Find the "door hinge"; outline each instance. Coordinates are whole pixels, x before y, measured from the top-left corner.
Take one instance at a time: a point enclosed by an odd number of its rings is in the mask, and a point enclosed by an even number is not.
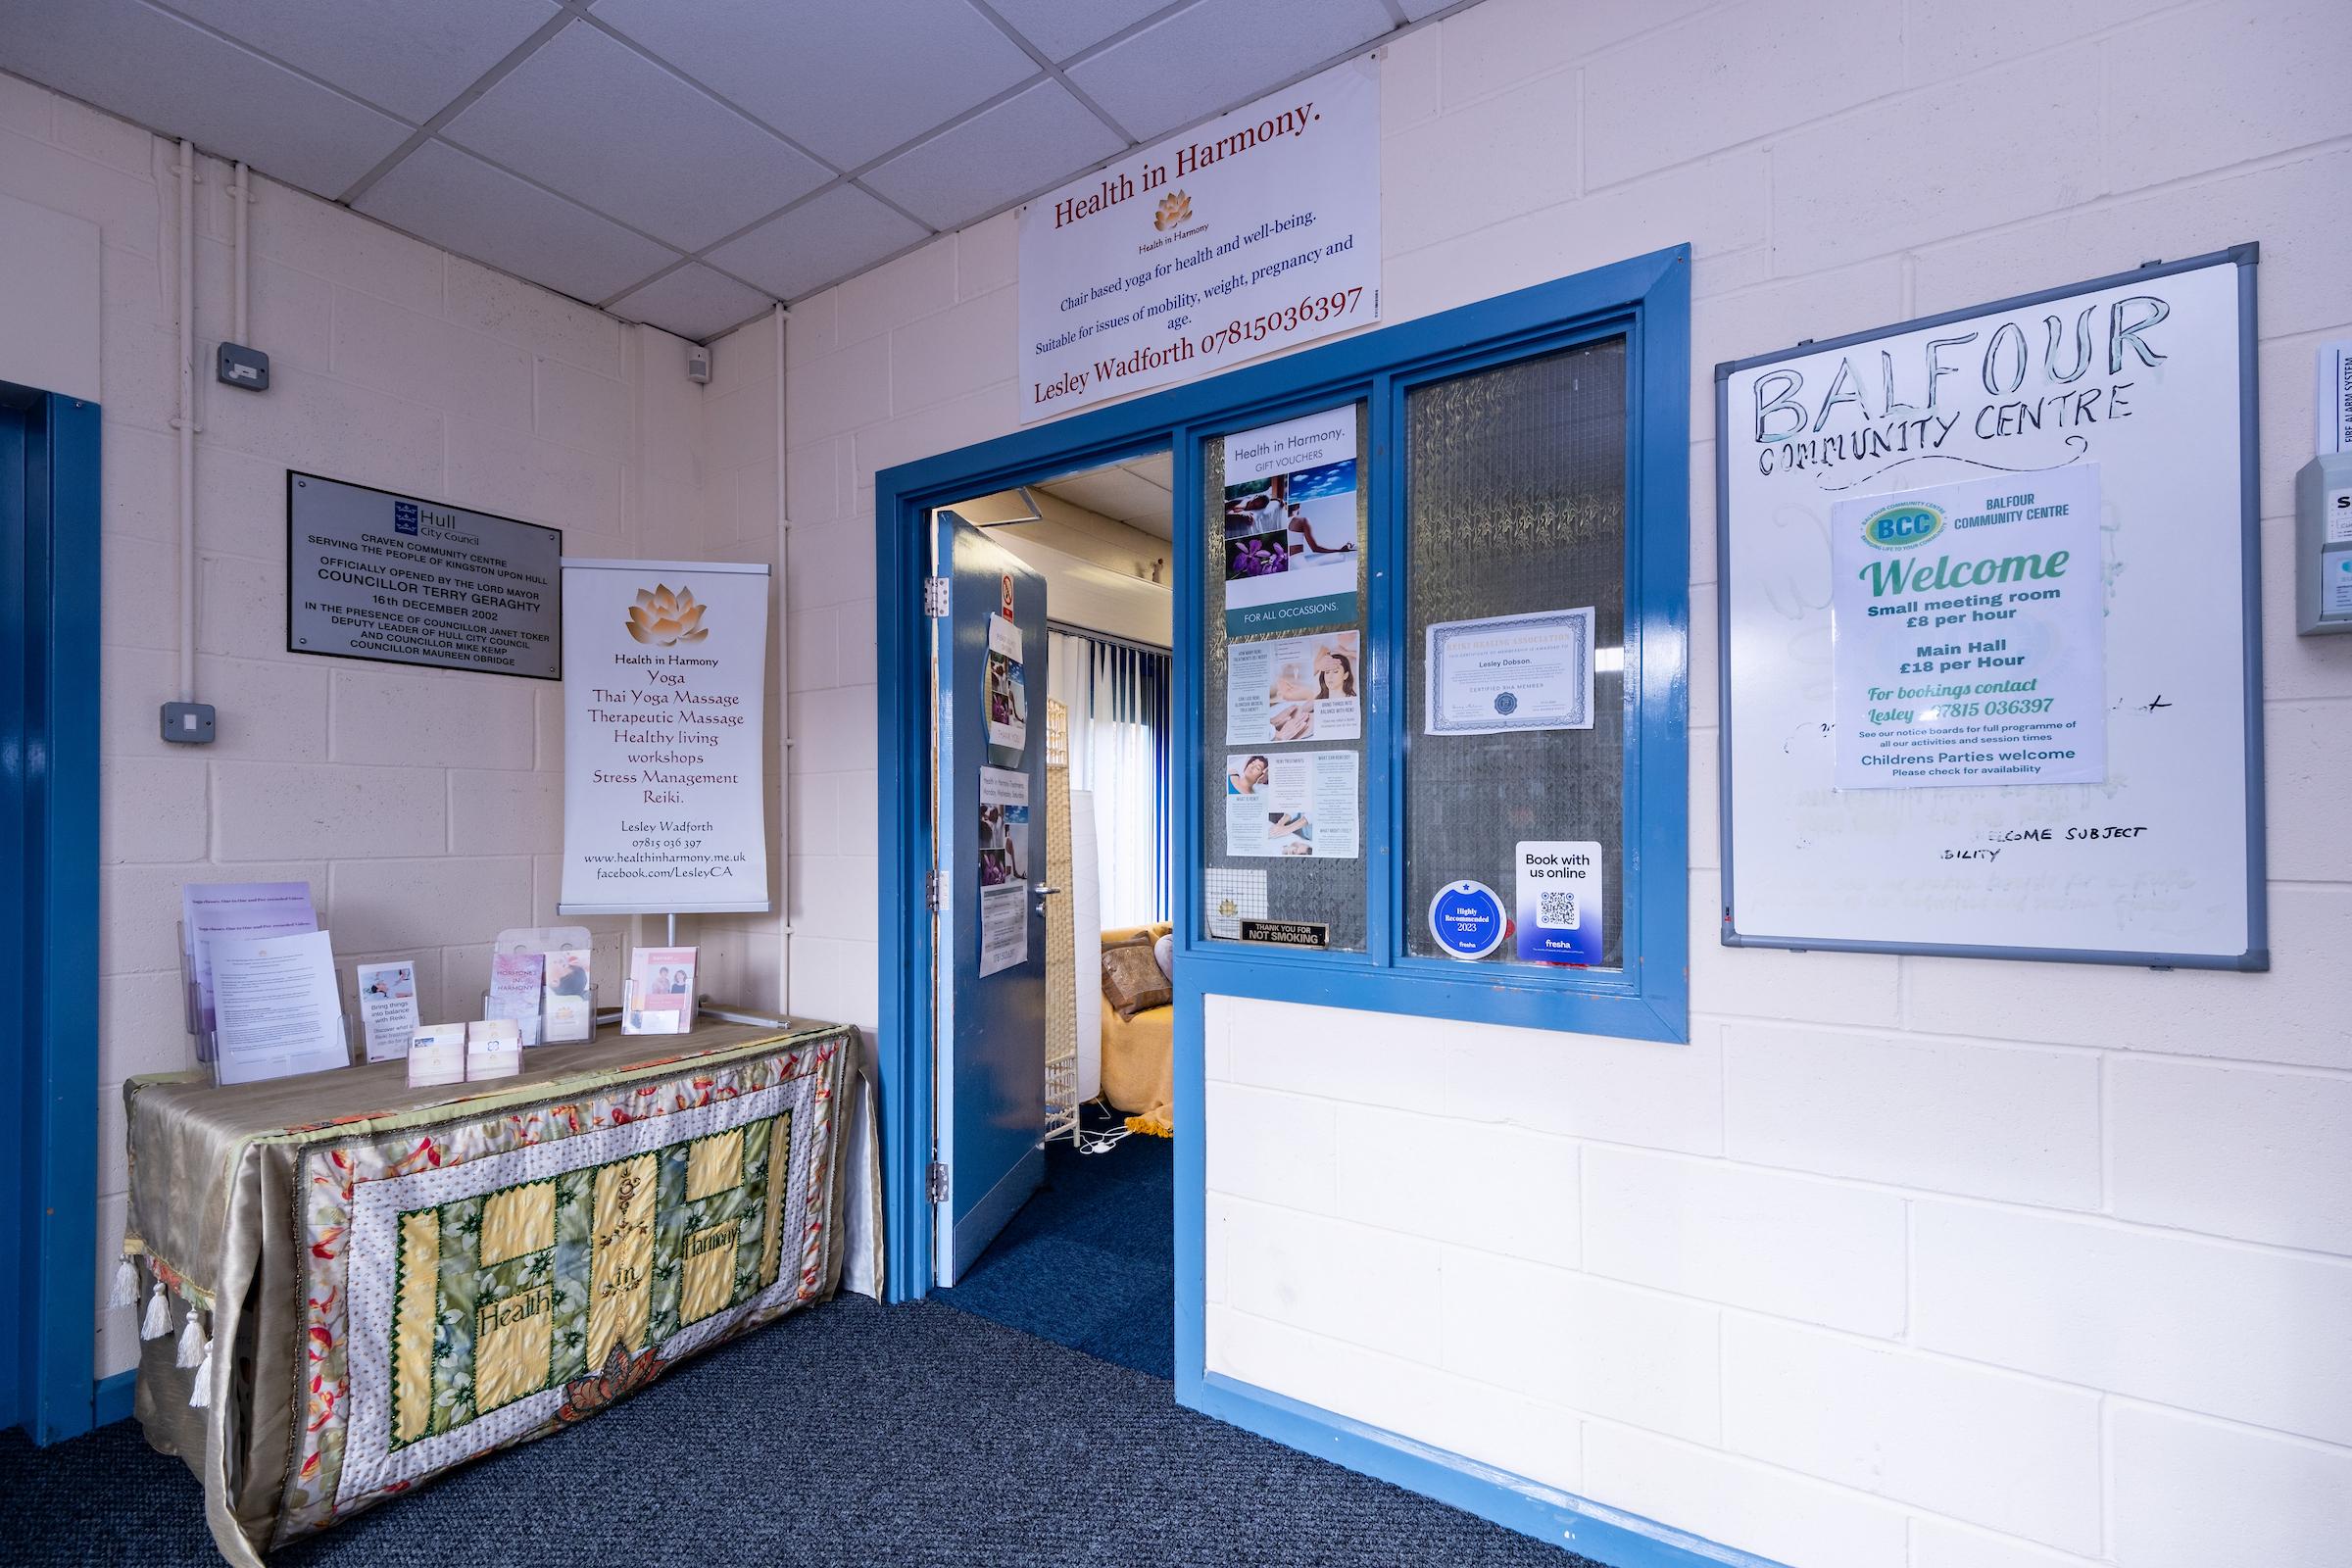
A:
[[[923,613],[930,618],[945,618],[950,612],[950,583],[948,578],[943,576],[926,576],[923,581]]]
[[[926,872],[926,901],[929,911],[937,911],[940,907],[940,881],[939,872],[934,868]]]
[[[946,1202],[950,1195],[949,1168],[942,1162],[934,1160],[929,1163],[927,1170],[927,1189],[929,1200],[935,1203]]]

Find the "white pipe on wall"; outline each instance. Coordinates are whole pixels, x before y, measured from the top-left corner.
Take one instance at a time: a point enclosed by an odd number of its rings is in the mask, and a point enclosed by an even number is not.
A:
[[[178,369],[177,411],[172,421],[177,437],[177,463],[179,630],[178,679],[180,702],[196,702],[196,546],[194,472],[194,220],[195,152],[190,140],[178,140],[177,188],[177,342]]]
[[[775,428],[774,459],[776,471],[778,542],[776,579],[777,587],[778,654],[777,673],[780,743],[779,834],[780,944],[778,1011],[790,1014],[793,862],[791,824],[793,747],[790,718],[789,647],[790,523],[786,465],[785,378],[786,370],[786,308],[780,301],[773,309]]]
[[[250,346],[249,325],[248,211],[251,198],[249,167],[241,161],[234,165],[235,182],[231,189],[233,198],[234,270],[233,341],[242,346]]]

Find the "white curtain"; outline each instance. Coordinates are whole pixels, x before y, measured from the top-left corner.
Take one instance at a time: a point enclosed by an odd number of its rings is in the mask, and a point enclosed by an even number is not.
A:
[[[1159,821],[1160,785],[1153,734],[1146,716],[1152,709],[1139,659],[1132,652],[1080,635],[1055,631],[1050,637],[1049,682],[1051,695],[1063,703],[1069,715],[1070,789],[1091,795],[1096,831],[1100,918],[1103,929],[1140,925],[1158,919]]]

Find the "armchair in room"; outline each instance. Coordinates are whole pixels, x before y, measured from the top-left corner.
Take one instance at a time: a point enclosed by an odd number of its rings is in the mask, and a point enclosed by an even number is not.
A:
[[[1172,1136],[1173,1066],[1172,1061],[1173,1004],[1167,1001],[1136,1007],[1124,1018],[1107,989],[1101,1016],[1101,1087],[1103,1098],[1125,1116],[1129,1130],[1164,1137]],[[1103,930],[1102,944],[1106,955],[1117,949],[1141,947],[1147,950],[1173,930],[1168,923]]]

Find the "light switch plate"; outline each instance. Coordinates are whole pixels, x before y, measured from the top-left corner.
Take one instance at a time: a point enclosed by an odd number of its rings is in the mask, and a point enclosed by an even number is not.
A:
[[[161,714],[162,739],[169,743],[192,745],[211,744],[216,738],[216,710],[212,705],[174,702],[163,705]]]

